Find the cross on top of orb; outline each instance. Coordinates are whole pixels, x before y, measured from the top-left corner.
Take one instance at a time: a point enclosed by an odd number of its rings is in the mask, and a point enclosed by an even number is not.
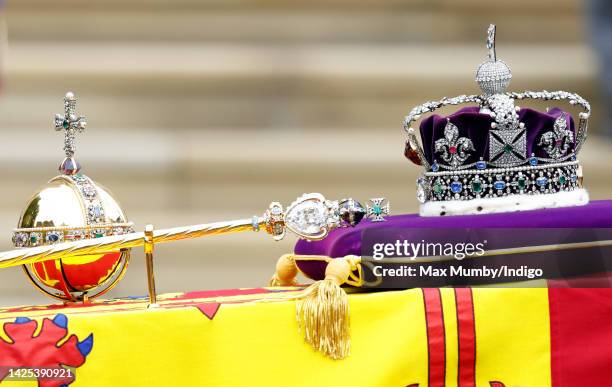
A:
[[[56,131],[64,130],[65,137],[64,142],[64,149],[66,157],[60,166],[60,171],[65,174],[70,175],[78,173],[80,169],[80,166],[74,158],[75,148],[75,132],[83,132],[87,125],[86,116],[78,116],[76,113],[76,96],[71,92],[67,92],[64,98],[64,105],[65,111],[64,115],[56,113],[54,121]]]

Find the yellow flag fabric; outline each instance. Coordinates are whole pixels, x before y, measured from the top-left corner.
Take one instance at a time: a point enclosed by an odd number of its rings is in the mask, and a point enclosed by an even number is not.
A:
[[[68,306],[58,305],[0,309],[0,361],[2,386],[36,386],[36,378],[24,383],[11,372],[11,367],[69,367],[74,375],[62,382],[73,386],[355,386],[522,386],[551,387],[548,289],[422,289],[350,294],[351,355],[343,360],[330,360],[305,343],[295,320],[295,301],[278,299],[292,294],[296,289],[267,288],[163,295],[158,307],[148,308],[146,299],[123,299]],[[58,380],[42,379],[41,386],[60,386]]]

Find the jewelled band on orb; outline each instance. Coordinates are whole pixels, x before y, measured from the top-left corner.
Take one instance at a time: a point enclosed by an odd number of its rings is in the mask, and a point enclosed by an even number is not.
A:
[[[75,240],[98,238],[114,235],[122,235],[134,232],[132,222],[126,223],[99,224],[83,227],[46,227],[24,228],[15,228],[13,234],[13,245],[16,247],[33,247],[48,244],[52,244]]]

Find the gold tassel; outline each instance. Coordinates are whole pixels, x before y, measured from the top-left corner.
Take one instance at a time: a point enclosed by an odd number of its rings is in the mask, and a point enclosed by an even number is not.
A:
[[[340,286],[348,281],[353,271],[357,269],[361,259],[356,256],[347,256],[330,260],[327,266],[324,280],[316,282],[306,289],[298,301],[296,307],[298,326],[304,332],[305,340],[317,350],[334,359],[342,359],[349,355],[350,349],[349,308],[348,295]]]
[[[296,278],[298,271],[294,258],[294,254],[286,254],[281,256],[277,262],[276,269],[275,273],[270,280],[268,286],[272,287],[285,286],[297,286]]]

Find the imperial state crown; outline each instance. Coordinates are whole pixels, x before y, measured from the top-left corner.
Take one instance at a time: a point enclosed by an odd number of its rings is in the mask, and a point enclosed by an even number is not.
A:
[[[483,93],[479,95],[464,95],[427,102],[412,109],[403,122],[408,136],[405,153],[410,160],[426,168],[417,182],[417,197],[421,204],[419,213],[423,216],[455,215],[502,212],[583,205],[589,202],[588,192],[582,187],[582,174],[577,156],[586,138],[590,104],[577,94],[563,91],[542,91],[506,92],[513,75],[508,66],[495,55],[495,25],[490,25],[487,39],[488,59],[477,68],[476,79]],[[565,100],[582,108],[577,126],[570,114],[557,108],[549,109],[545,112],[518,106],[516,102],[529,99],[550,100]],[[443,107],[471,103],[477,106],[465,107],[447,116],[431,115],[422,121],[420,127],[421,143],[412,125],[424,115]]]
[[[53,178],[29,200],[20,217],[18,225],[13,234],[14,247],[34,247],[132,232],[132,223],[129,223],[122,209],[109,191],[80,172],[80,165],[74,156],[75,150],[75,134],[84,130],[86,126],[86,118],[76,114],[76,97],[70,91],[64,98],[65,114],[55,115],[55,129],[65,133],[64,151],[65,157],[59,168],[61,174]],[[130,253],[128,248],[98,254],[73,256],[69,254],[61,259],[27,264],[23,266],[27,275],[38,289],[51,296],[63,300],[78,301],[99,295],[107,291],[120,280],[128,264]]]

